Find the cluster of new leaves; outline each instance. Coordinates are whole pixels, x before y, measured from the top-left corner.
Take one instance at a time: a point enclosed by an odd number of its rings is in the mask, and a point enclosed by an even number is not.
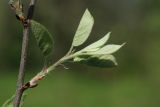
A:
[[[106,43],[108,40],[110,36],[110,31],[109,33],[104,36],[104,37],[92,44],[81,50],[81,54],[73,59],[75,61],[73,62],[78,62],[93,66],[102,67],[112,67],[117,65],[116,59],[115,58],[112,54],[119,50],[124,44],[120,45],[113,45],[115,44],[110,45],[106,45]],[[94,20],[92,16],[88,10],[86,10],[82,18],[79,26],[76,33],[74,38],[73,43],[72,45],[76,47],[81,45],[86,41],[89,36],[93,26],[94,22]]]
[[[78,52],[79,54],[73,58],[73,61],[77,63],[82,63],[98,67],[112,67],[117,65],[116,59],[115,58],[112,54],[119,50],[124,44],[120,45],[110,44],[111,45],[106,45],[111,33],[109,31],[109,33],[104,36],[104,37],[92,44],[86,47]],[[32,31],[37,41],[37,43],[40,49],[45,56],[46,56],[52,51],[53,47],[53,40],[51,35],[46,28],[42,25],[35,21],[32,21],[31,26]],[[94,23],[94,19],[88,10],[87,8],[81,20],[73,40],[72,47],[76,48],[77,47],[83,44],[88,38],[92,30]]]
[[[84,48],[77,52],[74,52],[73,54],[72,49],[71,52],[71,53],[64,57],[70,57],[66,60],[73,60],[73,62],[77,63],[81,63],[97,67],[113,67],[117,65],[117,63],[115,57],[113,56],[113,52],[114,53],[120,49],[124,44],[120,45],[111,44],[107,45],[106,44],[109,38],[111,33],[109,31],[104,37],[97,41]],[[36,40],[37,44],[41,51],[44,56],[46,57],[52,52],[53,46],[53,40],[52,36],[49,32],[44,26],[37,22],[32,20],[31,23],[31,27],[32,33],[34,36]],[[94,19],[88,10],[87,8],[81,20],[77,30],[76,32],[71,46],[73,49],[83,44],[88,38],[92,30],[94,23]],[[6,101],[2,107],[12,107],[13,103],[13,96],[12,98]],[[46,76],[46,73],[42,72],[42,75]],[[53,68],[51,67],[50,67],[48,68]],[[22,101],[23,103],[23,98]]]

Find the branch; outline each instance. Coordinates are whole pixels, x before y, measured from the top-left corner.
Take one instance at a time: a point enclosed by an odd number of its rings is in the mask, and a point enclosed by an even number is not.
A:
[[[75,57],[80,55],[81,53],[81,51],[75,52],[77,53],[72,53],[73,46],[72,48],[71,46],[71,48],[64,57],[63,57],[53,64],[47,68],[41,70],[41,72],[40,72],[36,75],[27,83],[22,87],[22,90],[27,90],[27,89],[36,87],[38,84],[38,82],[48,75],[51,71],[55,70],[56,68],[57,67],[62,64],[69,60],[74,58]]]
[[[30,19],[32,19],[34,10],[34,6],[36,2],[36,0],[31,0],[28,11],[28,15],[27,20],[26,18],[24,22],[24,20],[22,21],[21,21],[24,26],[23,35],[22,47],[21,58],[19,72],[17,83],[17,88],[15,97],[13,107],[19,107],[20,105],[21,98],[23,94],[23,92],[25,91],[21,90],[21,86],[22,87],[24,83],[25,71],[26,62],[27,58],[28,44],[29,40],[30,26]],[[20,21],[21,20],[20,18],[22,17],[19,17]]]
[[[26,63],[27,55],[28,46],[28,42],[29,36],[28,38],[29,34],[29,29],[27,27],[24,29],[23,36],[23,40],[22,47],[21,58],[19,72],[18,78],[17,85],[16,95],[14,101],[14,107],[19,107],[22,94],[23,94],[23,91],[19,89],[22,87],[22,86],[24,82],[25,70],[24,72]]]

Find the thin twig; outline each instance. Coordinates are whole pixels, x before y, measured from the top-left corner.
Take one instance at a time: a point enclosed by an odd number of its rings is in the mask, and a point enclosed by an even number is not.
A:
[[[74,46],[73,48],[73,44],[70,49],[66,55],[66,56],[71,54],[73,50]]]
[[[28,11],[28,16],[29,16],[26,22],[27,23],[23,23],[24,26],[23,35],[22,47],[21,58],[19,72],[17,84],[17,88],[15,97],[13,107],[19,107],[20,105],[21,98],[23,94],[23,92],[25,91],[21,90],[22,85],[23,87],[24,82],[25,72],[25,68],[27,56],[28,46],[29,39],[30,25],[30,18],[31,20],[33,16],[34,6],[36,2],[36,0],[31,0],[30,5]]]
[[[48,75],[51,71],[55,70],[56,67],[64,63],[64,62],[68,62],[67,61],[74,58],[75,57],[80,55],[81,53],[81,51],[75,52],[77,53],[68,54],[68,53],[73,51],[69,50],[69,52],[63,57],[53,64],[47,68],[45,69],[41,69],[43,70],[36,75],[27,83],[22,87],[22,90],[27,90],[29,88],[33,88],[37,86],[39,81],[41,80]]]

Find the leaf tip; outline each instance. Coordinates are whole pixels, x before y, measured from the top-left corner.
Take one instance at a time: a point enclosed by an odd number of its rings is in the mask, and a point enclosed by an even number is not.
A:
[[[106,43],[110,37],[112,32],[108,32],[106,36],[107,40],[106,38]]]
[[[112,32],[111,31],[107,33],[109,34],[106,35],[111,35]]]
[[[85,14],[91,15],[90,16],[94,24],[94,18],[88,8],[85,10]]]
[[[128,43],[124,42],[121,46],[122,47]]]

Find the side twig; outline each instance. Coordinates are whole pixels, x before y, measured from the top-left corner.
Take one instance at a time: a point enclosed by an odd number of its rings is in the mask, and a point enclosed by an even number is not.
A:
[[[25,72],[25,68],[27,56],[28,46],[29,39],[30,27],[30,20],[32,19],[34,11],[34,7],[36,2],[36,0],[31,0],[30,5],[28,11],[28,15],[26,20],[23,24],[24,27],[23,34],[22,48],[21,57],[19,72],[17,84],[17,88],[15,97],[13,107],[19,107],[20,105],[21,98],[23,94],[23,92],[25,91],[21,90],[22,85],[23,87],[24,82]]]
[[[36,75],[27,83],[22,87],[22,90],[27,90],[27,89],[36,87],[38,84],[38,82],[48,75],[51,71],[54,71],[57,66],[61,65],[67,61],[74,58],[75,57],[80,55],[81,53],[81,51],[75,52],[77,53],[72,53],[73,46],[72,48],[71,46],[71,48],[67,53],[67,54],[63,56],[65,57],[63,57],[56,62],[47,68],[41,70],[43,71],[40,72]]]

